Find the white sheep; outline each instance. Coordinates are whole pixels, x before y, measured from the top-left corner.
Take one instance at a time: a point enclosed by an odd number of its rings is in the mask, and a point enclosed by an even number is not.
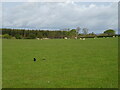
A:
[[[82,39],[85,40],[85,38]]]
[[[38,40],[39,40],[39,38],[35,38]]]
[[[77,37],[74,38],[77,39]]]
[[[64,39],[67,39],[67,37],[64,37]]]

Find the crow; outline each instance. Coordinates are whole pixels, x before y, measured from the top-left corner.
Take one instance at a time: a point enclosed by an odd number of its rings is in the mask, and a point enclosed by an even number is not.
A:
[[[34,63],[36,60],[36,58],[34,58]]]

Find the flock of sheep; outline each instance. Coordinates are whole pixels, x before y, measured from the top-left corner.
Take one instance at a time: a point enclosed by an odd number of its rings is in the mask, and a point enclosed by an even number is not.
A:
[[[41,38],[35,38],[38,40],[48,40],[50,38],[45,38],[39,39]],[[81,40],[86,40],[86,38],[78,38]],[[63,38],[66,40],[69,38],[65,37]],[[76,36],[74,39],[78,39]],[[93,38],[96,39],[96,37]],[[114,35],[113,37],[115,37]],[[103,38],[105,38],[104,36]],[[107,38],[109,38],[108,36]]]

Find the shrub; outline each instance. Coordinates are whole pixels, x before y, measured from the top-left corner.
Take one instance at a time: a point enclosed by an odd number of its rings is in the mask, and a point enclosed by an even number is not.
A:
[[[13,37],[8,34],[5,34],[1,37],[8,39],[11,39]]]

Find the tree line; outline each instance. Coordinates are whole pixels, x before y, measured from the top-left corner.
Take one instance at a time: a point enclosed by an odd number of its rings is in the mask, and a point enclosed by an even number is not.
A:
[[[71,39],[76,37],[79,38],[85,37],[86,38],[102,37],[108,37],[117,36],[117,34],[115,34],[115,30],[110,29],[105,31],[101,34],[98,35],[93,32],[92,33],[88,33],[88,29],[87,28],[83,28],[82,33],[81,32],[80,33],[81,29],[80,27],[75,28],[77,29],[73,29],[69,30],[71,29],[56,30],[52,31],[48,30],[33,30],[17,29],[12,29],[4,28],[0,29],[2,30],[2,38],[6,38],[11,39],[9,38],[24,39],[28,39],[43,38],[57,39],[61,39],[65,37],[70,38],[71,38]]]

